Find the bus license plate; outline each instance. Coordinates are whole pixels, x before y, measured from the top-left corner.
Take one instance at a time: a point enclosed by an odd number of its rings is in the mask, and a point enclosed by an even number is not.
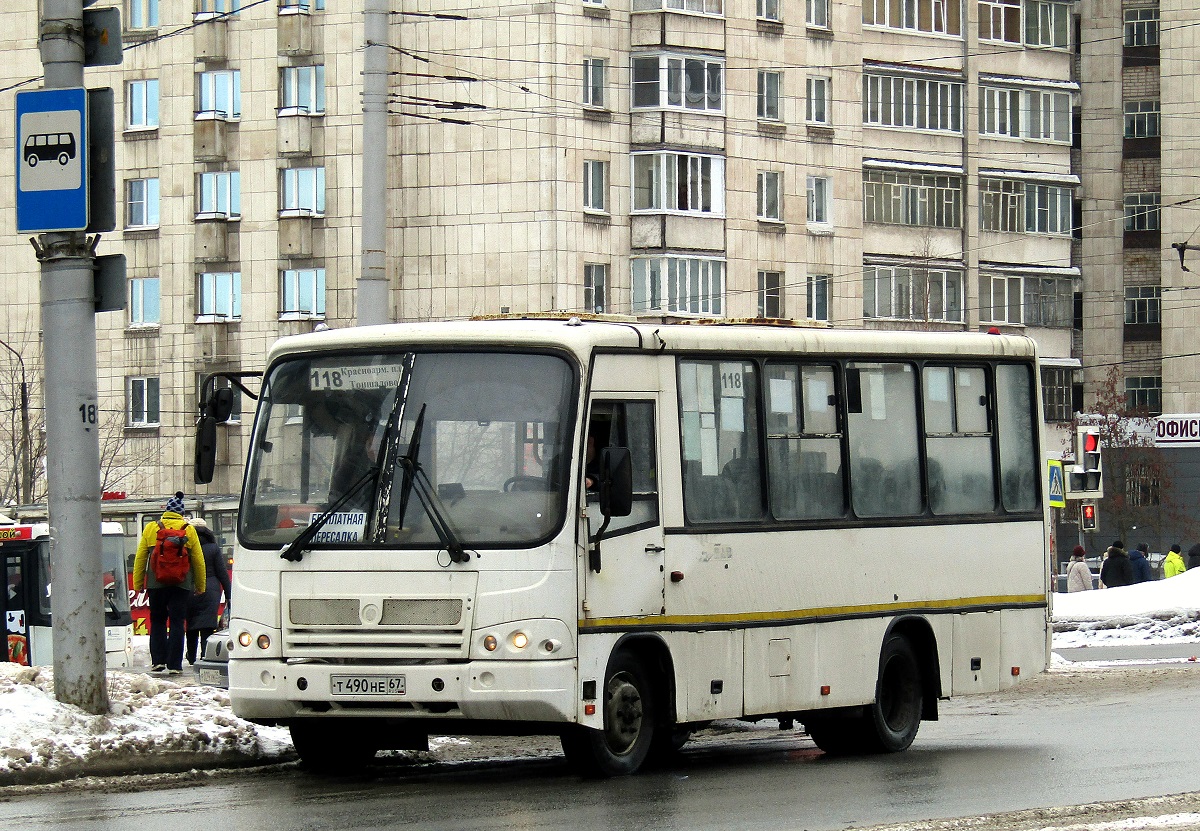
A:
[[[331,680],[331,694],[336,695],[404,695],[406,691],[405,675],[332,675]]]

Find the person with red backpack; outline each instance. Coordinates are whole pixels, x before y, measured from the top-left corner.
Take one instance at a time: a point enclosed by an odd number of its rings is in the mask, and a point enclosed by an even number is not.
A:
[[[150,612],[149,629],[152,672],[164,672],[169,675],[181,675],[184,652],[185,626],[188,601],[193,592],[204,593],[206,586],[206,573],[203,552],[195,528],[183,517],[184,493],[177,492],[166,503],[165,510],[159,519],[147,523],[139,540],[134,561],[134,589],[147,591]]]

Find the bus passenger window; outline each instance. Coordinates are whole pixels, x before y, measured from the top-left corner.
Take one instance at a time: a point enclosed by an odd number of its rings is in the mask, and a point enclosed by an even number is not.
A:
[[[1029,511],[1038,509],[1040,472],[1036,451],[1038,428],[1033,419],[1033,400],[1031,370],[1027,365],[1002,364],[996,367],[997,428],[1000,452],[1001,489],[1004,508],[1010,511]]]
[[[923,374],[928,490],[931,511],[937,515],[983,513],[992,512],[995,508],[991,434],[988,428],[988,404],[985,369],[980,367],[925,366]]]
[[[770,500],[773,515],[780,519],[814,519],[840,517],[845,510],[841,442],[836,409],[837,400],[834,368],[830,366],[798,366],[790,364],[767,364],[767,442]]]
[[[847,372],[848,398],[854,399],[853,387],[858,386],[859,407],[857,411],[851,406],[847,420],[850,454],[852,502],[856,515],[865,517],[910,516],[922,513],[915,374],[913,366],[907,363],[856,363],[850,365]]]

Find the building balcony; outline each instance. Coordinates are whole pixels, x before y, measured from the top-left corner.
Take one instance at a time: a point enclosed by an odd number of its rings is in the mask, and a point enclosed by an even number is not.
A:
[[[223,262],[229,259],[229,221],[223,217],[197,217],[195,221],[195,259],[200,262]]]
[[[196,24],[193,28],[194,36],[194,51],[196,60],[203,63],[217,63],[224,62],[228,57],[227,18],[207,13],[197,13],[193,19]]]
[[[216,114],[199,113],[194,124],[194,156],[197,161],[210,162],[219,162],[227,160],[230,129],[230,123]]]
[[[1158,228],[1153,230],[1124,231],[1123,244],[1123,249],[1156,249],[1160,247],[1161,241],[1161,232]]]
[[[683,14],[670,10],[636,12],[630,16],[631,49],[640,49],[653,47],[691,49],[719,52],[725,52],[725,18],[711,15]]]
[[[292,107],[279,111],[277,119],[277,150],[279,155],[285,157],[306,157],[312,155],[314,123],[314,117],[303,111]]]
[[[314,244],[314,217],[306,215],[281,217],[279,221],[279,256],[286,258],[307,258],[313,256]]]
[[[1123,138],[1122,153],[1124,159],[1161,158],[1160,137],[1153,136],[1140,138]]]
[[[283,14],[278,15],[277,33],[278,45],[278,54],[292,56],[305,56],[313,53],[313,28],[311,15],[306,12]]]
[[[639,214],[630,217],[631,231],[631,247],[635,249],[673,249],[712,251],[723,251],[726,246],[724,217],[692,216],[673,214]]]

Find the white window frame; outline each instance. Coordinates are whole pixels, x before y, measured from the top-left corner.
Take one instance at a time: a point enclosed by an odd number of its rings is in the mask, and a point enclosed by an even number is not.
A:
[[[1124,231],[1156,231],[1161,230],[1161,219],[1160,192],[1143,192],[1141,193],[1125,194],[1123,201]]]
[[[279,0],[279,14],[300,13],[309,13],[312,11],[321,11],[325,9],[325,0]]]
[[[805,0],[806,26],[823,29],[830,29],[830,0]]]
[[[197,219],[210,219],[219,218],[229,220],[240,220],[240,176],[238,171],[216,171],[197,174]]]
[[[604,314],[609,312],[609,293],[608,264],[602,263],[585,263],[584,268],[583,294],[584,298],[584,311],[591,314]]]
[[[196,99],[197,103],[196,120],[209,119],[232,121],[238,120],[241,114],[240,79],[240,70],[211,70],[197,74],[197,86]]]
[[[670,213],[712,216],[723,216],[725,212],[725,160],[721,156],[663,151],[632,153],[633,213]],[[679,202],[681,193],[686,201],[681,208]],[[677,186],[681,177],[685,179],[682,189]]]
[[[325,209],[325,167],[285,168],[280,170],[280,217],[305,216],[323,216]]]
[[[126,427],[158,427],[161,422],[161,397],[160,378],[156,376],[133,376],[126,379]]]
[[[863,74],[863,122],[865,126],[935,131],[961,134],[963,127],[963,118],[965,87],[962,82],[940,79],[868,72]]]
[[[1068,144],[1072,143],[1072,96],[1070,92],[1045,89],[1024,89],[980,84],[981,101],[979,131],[984,137],[1018,138],[1045,143]]]
[[[1160,15],[1158,5],[1125,9],[1123,13],[1123,46],[1130,47],[1157,46],[1160,41],[1160,33],[1159,29]]]
[[[280,290],[281,310],[279,316],[280,321],[293,320],[319,320],[325,318],[326,282],[326,270],[322,268],[308,268],[306,269],[285,269],[280,271]]]
[[[781,0],[756,0],[756,13],[757,19],[777,23],[782,22],[782,4]]]
[[[668,255],[653,257],[631,257],[632,295],[633,314],[667,312],[712,317],[723,317],[726,263],[724,259]]]
[[[863,200],[864,222],[919,227],[962,228],[963,177],[956,173],[929,173],[866,168],[863,172]]]
[[[1024,325],[1024,281],[1021,275],[980,274],[981,287],[980,296],[980,321],[1012,325]]]
[[[130,277],[129,282],[129,291],[128,324],[131,328],[150,327],[158,327],[161,323],[161,281],[159,277]]]
[[[833,190],[831,177],[808,175],[806,183],[806,219],[808,225],[823,227],[832,226],[832,202]]]
[[[757,119],[767,121],[781,121],[781,105],[782,73],[775,70],[757,70],[757,88],[756,101]]]
[[[126,85],[126,130],[150,130],[159,128],[159,79],[139,79],[129,81]]]
[[[160,203],[160,190],[158,177],[126,179],[125,195],[126,199],[126,230],[150,229],[159,227],[160,221],[159,207]]]
[[[864,25],[918,32],[926,34],[944,35],[959,38],[962,34],[962,27],[966,17],[961,0],[874,0],[864,0],[862,7],[862,21]],[[950,15],[953,10],[953,21]]]
[[[160,0],[127,0],[125,20],[126,20],[125,30],[145,30],[158,28],[160,24]]]
[[[979,36],[980,41],[1021,45],[1023,41],[1023,0],[978,0]]]
[[[1073,324],[1074,281],[1071,277],[1055,275],[1024,275],[1023,280],[1023,323],[1028,326],[1065,329],[1070,329]]]
[[[809,275],[806,284],[806,318],[814,320],[829,321],[830,290],[832,281],[832,275]]]
[[[235,14],[240,11],[241,0],[197,0],[197,10],[194,16],[194,20],[203,20],[221,16],[227,16]]]
[[[601,109],[606,109],[606,83],[607,61],[603,58],[584,58],[583,63],[583,106]]]
[[[646,11],[665,10],[710,16],[722,16],[724,12],[723,0],[634,0],[633,7],[633,12]]]
[[[782,188],[782,173],[778,171],[758,171],[757,176],[757,217],[760,221],[775,222],[782,222],[783,193]]]
[[[863,289],[864,318],[959,322],[963,322],[963,272],[956,269],[943,269],[877,264],[864,266]]]
[[[1161,136],[1161,104],[1159,100],[1137,100],[1124,102],[1124,138],[1148,138]]]
[[[1024,0],[1025,36],[1025,44],[1030,47],[1041,48],[1067,49],[1070,45],[1071,13],[1072,4],[1050,0]]]
[[[610,210],[609,205],[609,162],[602,160],[589,159],[583,162],[583,207],[585,212],[608,214]]]
[[[280,67],[280,115],[304,114],[309,115],[323,115],[325,111],[325,67],[322,63],[313,65]]]
[[[1024,132],[1025,137],[1034,141],[1068,144],[1072,141],[1072,115],[1071,94],[1064,92],[1045,90],[1027,90],[1024,94],[1025,107],[1023,113],[1027,120]]]
[[[197,310],[196,323],[225,323],[236,322],[241,319],[241,272],[203,272],[198,275]]]
[[[708,57],[675,53],[634,54],[631,59],[632,109],[666,109],[719,114],[724,112],[725,64],[723,60]],[[694,89],[698,71],[701,75],[703,88],[698,95]]]
[[[829,126],[832,100],[832,77],[822,75],[811,75],[806,77],[806,108],[805,119],[808,124],[823,126]]]
[[[757,275],[757,287],[756,296],[757,304],[756,317],[761,318],[784,318],[783,293],[784,279],[783,272],[772,270],[758,270]]]

